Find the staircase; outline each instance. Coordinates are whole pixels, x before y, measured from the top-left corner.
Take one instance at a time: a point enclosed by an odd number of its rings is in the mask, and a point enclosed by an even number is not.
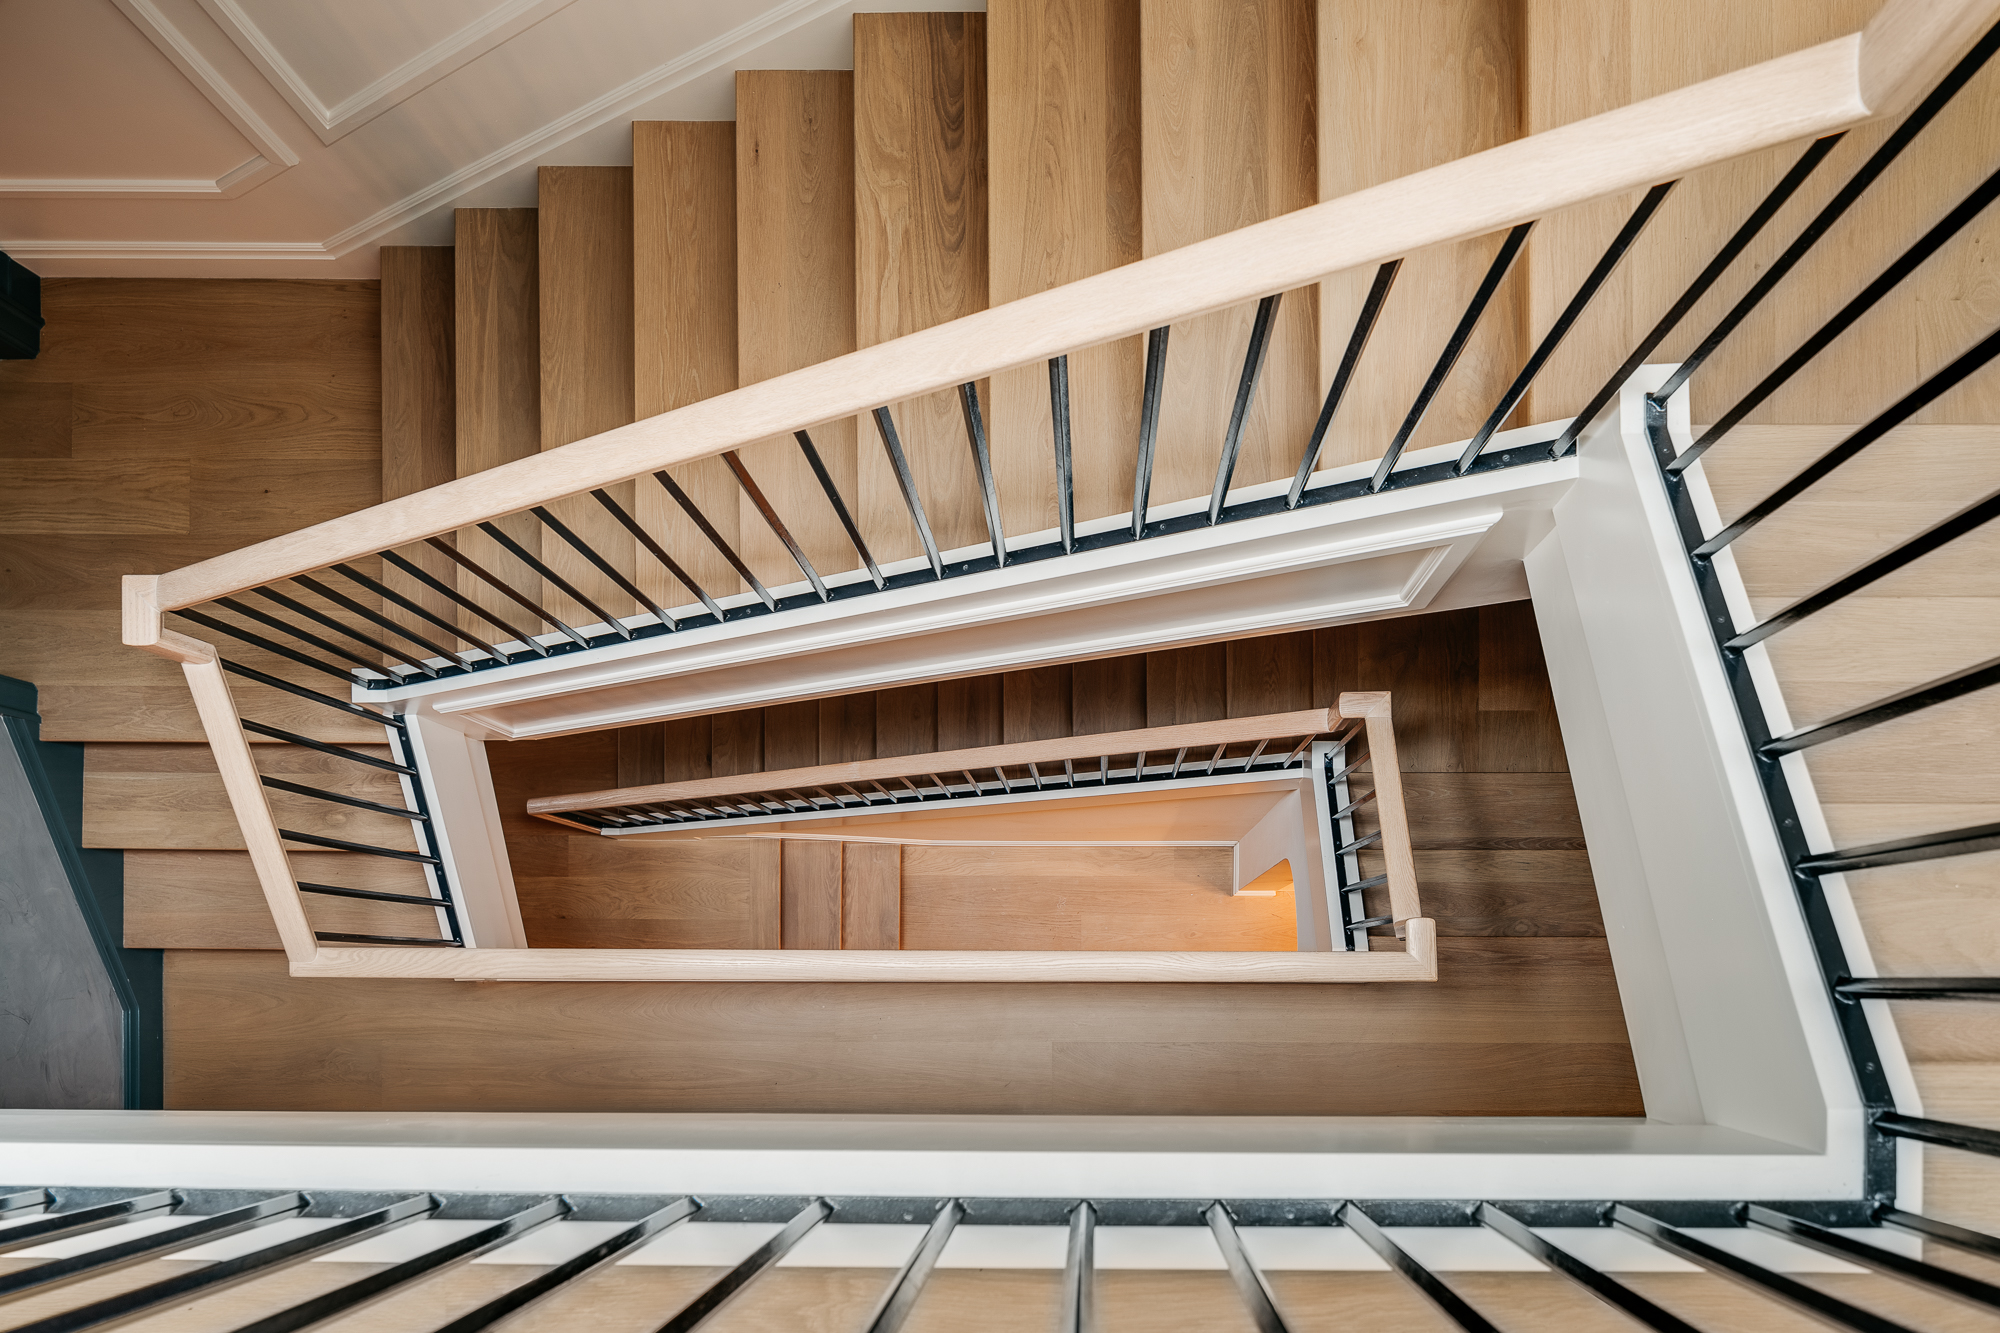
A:
[[[1733,516],[1991,332],[1979,267],[1992,227],[1978,215],[1803,371],[1755,402],[1757,383],[1930,225],[1974,191],[1993,158],[1994,73],[1981,70],[1719,351],[1698,342],[1894,132],[1896,121],[1701,169],[1667,195],[1629,192],[1472,237],[1124,336],[1038,363],[864,408],[868,380],[833,420],[664,468],[670,486],[605,461],[655,429],[659,448],[701,453],[755,397],[699,412],[707,400],[1217,236],[1432,164],[1396,156],[1434,148],[1442,161],[1711,76],[1702,48],[1560,20],[1448,30],[1454,48],[1506,54],[1496,79],[1408,78],[1445,17],[1398,7],[1361,20],[1270,5],[1132,14],[997,2],[988,15],[870,15],[857,22],[855,69],[741,75],[736,123],[634,127],[633,168],[546,168],[538,210],[463,210],[452,250],[385,251],[382,289],[385,500],[480,476],[541,477],[523,461],[665,411],[690,413],[547,460],[603,490],[475,524],[461,489],[411,503],[447,505],[458,538],[384,567],[341,547],[409,629],[453,635],[436,665],[500,662],[520,678],[610,658],[643,622],[859,605],[875,580],[996,577],[1016,551],[1136,529],[1151,542],[1274,517],[1296,477],[1331,495],[1413,494],[1426,467],[1521,497],[1479,540],[1516,562],[1533,544],[1534,479],[1576,463],[1507,458],[1517,444],[1574,441],[1618,390],[1614,359],[1702,362],[1680,403],[1731,434],[1702,464],[1720,516]],[[1979,742],[1995,726],[1989,689],[1785,760],[1826,803],[1812,853],[1956,829],[1959,858],[1872,865],[1800,894],[1845,951],[1837,1022],[1878,1042],[1903,1117],[1946,1121],[1944,1141],[1990,1153],[1995,1054],[1979,1011],[1933,998],[1990,989],[1980,880],[1993,818]],[[531,795],[684,781],[944,748],[950,698],[1007,730],[978,744],[1114,730],[1137,708],[1148,726],[1207,651],[1173,644],[1141,655],[758,698],[757,707],[653,708],[645,725],[492,746],[503,820]],[[1740,545],[1741,629],[1990,491],[1991,375],[1966,382]],[[1770,641],[1766,661],[1790,726],[1991,663],[1991,535],[1978,529]],[[160,943],[265,950],[277,942],[257,902],[204,918],[188,908],[255,879],[184,716],[92,733],[90,841],[132,847]],[[736,934],[824,852],[660,844],[629,883],[581,849],[606,839],[506,832],[531,944],[688,946],[704,929],[742,949],[785,942]],[[257,1013],[233,1034],[290,1024],[300,1056],[357,1108],[444,1104],[452,1074],[408,1055],[365,1069],[371,1027],[393,1018],[359,979],[304,981],[349,1009],[351,1028],[313,1045],[319,1017],[277,963],[187,955],[185,1013]],[[330,804],[280,786],[269,797],[284,829],[422,856],[423,821],[387,812],[415,799],[388,769],[262,744],[264,776],[348,797]],[[1230,640],[1221,708],[1212,682],[1194,705],[1224,716],[1330,702],[1329,689],[1403,687],[1342,676],[1370,626]],[[329,685],[283,654],[230,647],[231,658],[279,683],[241,686],[241,710],[287,732],[395,763],[380,726],[282,687]],[[1868,1161],[1930,1212],[1993,1227],[1988,1159],[1965,1153],[1908,1154],[1881,1134]],[[428,906],[333,894],[311,899],[287,943],[354,935],[450,943],[450,923]],[[1568,1013],[1538,1061],[1584,1072],[1563,1098],[1618,1116],[1638,1109],[1618,1039]],[[998,1080],[953,1101],[948,1051],[929,1049],[924,1109],[1240,1110],[1176,1093],[1006,1098]],[[1565,767],[1529,672],[1522,693],[1471,691],[1486,753],[1534,753],[1538,779]],[[298,879],[427,900],[437,876],[416,862],[329,849],[285,852]],[[1537,978],[1599,970],[1570,1000],[1616,1017],[1601,953],[1467,928],[1440,963],[1537,949]],[[1733,230],[1767,198],[1776,221],[1663,341],[1642,342]],[[1858,28],[1866,15],[1814,11],[1742,33],[1731,57],[1772,58]],[[1524,588],[1496,577],[1381,627],[1471,617],[1480,650]],[[526,1026],[535,1011],[513,988],[410,982],[475,994],[452,1012]],[[1396,110],[1433,112],[1446,142],[1330,133]],[[220,1102],[233,1041],[218,1024],[183,1049]],[[1020,1070],[1066,1041],[1072,1066],[1100,1060],[1053,1009]],[[679,901],[730,900],[670,924],[640,917],[667,876]],[[786,1109],[880,1109],[849,1087],[787,1096]],[[1890,1003],[1875,977],[1964,978]],[[1388,107],[1355,72],[1381,70],[1423,106]],[[547,1091],[488,1086],[479,1105],[540,1106]],[[1309,698],[1246,705],[1232,696],[1239,678]],[[909,851],[903,852],[896,943],[911,949]],[[755,1037],[740,1011],[713,1029],[731,1050]],[[1126,1067],[1157,1078],[1180,1058],[1155,1051]],[[708,1089],[671,1104],[741,1110]],[[386,678],[395,656],[362,649],[363,669]],[[571,891],[600,884],[589,927]],[[509,638],[525,600],[548,616]],[[1347,383],[1324,430],[1322,387]],[[860,1000],[821,1032],[868,1021]],[[1265,1023],[1316,1021],[1279,1003]],[[1567,802],[1563,781],[1521,803]],[[652,533],[681,570],[648,561]],[[1519,986],[1512,959],[1481,975]],[[507,564],[512,595],[480,575]],[[841,384],[793,379],[832,401]]]

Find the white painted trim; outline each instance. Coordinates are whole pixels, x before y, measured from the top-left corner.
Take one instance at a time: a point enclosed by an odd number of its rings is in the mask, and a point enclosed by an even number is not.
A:
[[[92,198],[110,196],[126,198],[239,197],[284,169],[260,154],[214,179],[73,178],[67,179],[0,178],[0,196],[59,198]],[[41,243],[23,242],[18,253],[25,254]]]
[[[1555,509],[1556,539],[1532,553],[1529,570],[1577,793],[1642,1081],[1660,1069],[1683,1104],[1697,1097],[1702,1120],[1811,1146],[1861,1136],[1862,1109],[1756,773],[1656,471],[1644,422],[1645,395],[1671,368],[1647,367],[1621,393],[1615,413],[1583,437],[1579,480]],[[1668,407],[1679,432],[1686,428],[1684,397]],[[1676,1019],[1684,1042],[1685,1066],[1670,1037]]]
[[[35,1163],[38,1176],[73,1185],[867,1195],[1017,1197],[1851,1199],[1861,1192],[1859,1127],[1814,1152],[1718,1126],[1597,1118],[654,1115],[409,1113],[74,1112],[0,1111],[0,1141],[9,1157]]]
[[[255,149],[257,156],[214,179],[214,193],[236,199],[291,166],[298,166],[298,155],[228,80],[168,17],[153,0],[111,0],[117,7],[187,79]],[[32,242],[7,254],[25,254],[32,249]]]
[[[408,701],[483,739],[524,739],[991,671],[1152,649],[1423,609],[1445,586],[1497,524],[1522,514],[1539,523],[1576,474],[1573,459],[1488,473],[1305,509],[739,622],[658,636],[434,682],[420,681],[365,696],[372,701]],[[1386,571],[1362,573],[1368,560],[1421,555],[1392,588]],[[1342,565],[1357,572],[1343,583]]]
[[[466,948],[527,949],[528,940],[518,904],[503,828],[483,743],[419,713],[404,720],[412,760],[424,785],[442,862],[453,887]]]
[[[458,30],[330,107],[325,103],[235,0],[197,0],[203,10],[257,68],[324,144],[332,144],[355,129],[572,4],[576,0],[506,0],[478,20]]]

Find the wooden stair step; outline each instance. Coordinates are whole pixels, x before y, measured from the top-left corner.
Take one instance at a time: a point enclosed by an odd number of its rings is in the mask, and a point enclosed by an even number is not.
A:
[[[83,846],[130,849],[241,850],[243,837],[207,745],[90,745],[85,762]],[[259,769],[267,776],[399,808],[404,800],[398,776],[294,745],[257,746]],[[279,827],[319,836],[407,851],[416,849],[410,821],[279,790],[266,791]],[[351,747],[374,758],[389,758],[386,745]]]
[[[282,945],[246,851],[129,850],[124,857],[125,946],[129,948],[194,949],[280,949]],[[441,936],[435,911],[417,907],[307,893],[304,900],[308,916],[318,931],[434,938]],[[304,882],[415,896],[427,894],[424,875],[417,867],[348,852],[294,852],[289,855],[294,875]]]

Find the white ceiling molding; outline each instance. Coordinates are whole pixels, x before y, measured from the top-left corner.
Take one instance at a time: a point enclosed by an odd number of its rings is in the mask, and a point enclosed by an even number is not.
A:
[[[338,259],[511,170],[529,162],[554,145],[613,120],[675,87],[741,58],[786,29],[844,7],[851,0],[793,0],[635,78],[319,242],[292,242],[0,241],[0,250],[18,259],[157,260]],[[152,0],[113,0],[121,7],[152,4]]]
[[[787,29],[848,5],[852,0],[793,0],[641,75],[328,238],[324,244],[331,257],[343,255],[423,216],[434,208],[536,158],[554,145],[610,122],[674,88],[739,59]]]
[[[254,147],[264,166],[247,172],[254,162],[234,170],[216,181],[217,193],[224,193],[227,181],[233,198],[299,162],[300,158],[211,63],[160,11],[154,0],[113,0],[113,2]]]
[[[188,81],[241,133],[255,151],[252,157],[217,178],[150,179],[136,178],[0,179],[0,195],[51,198],[88,198],[108,196],[126,198],[240,197],[300,161],[296,154],[150,0],[113,0],[121,12],[165,55]]]
[[[197,0],[203,10],[259,70],[325,144],[332,144],[358,127],[575,2],[571,0],[507,0],[479,20],[464,27],[329,107],[236,0]]]
[[[615,163],[621,123],[635,118],[704,119],[730,115],[730,74],[740,70],[849,68],[850,16],[855,10],[979,10],[983,0],[754,0],[737,25],[695,45],[673,39],[710,0],[494,0],[485,17],[437,41],[437,27],[417,33],[402,49],[377,44],[373,63],[321,66],[252,0],[88,0],[116,6],[259,152],[218,179],[53,179],[0,182],[0,249],[55,276],[373,277],[379,243],[449,244],[448,210],[470,204],[533,206],[536,167],[556,163]],[[515,81],[547,69],[546,110],[515,118],[500,134],[480,135],[481,112],[513,85],[494,83],[495,60],[504,60]],[[305,141],[295,153],[267,122],[281,102],[295,107],[309,84],[326,90],[336,142]],[[578,52],[613,50],[622,39],[630,51],[661,50],[661,62],[608,88],[573,77]],[[224,5],[289,56],[295,88],[240,46]],[[648,6],[687,12],[634,47],[626,33]],[[201,213],[148,202],[148,198],[209,203]],[[35,212],[12,204],[29,191],[44,195]],[[416,97],[420,82],[464,95]],[[343,0],[295,0],[337,11]],[[371,99],[392,95],[401,101],[371,111]],[[372,78],[360,101],[345,90]],[[237,200],[282,173],[283,183]],[[363,111],[377,123],[355,136]],[[322,124],[309,108],[301,114],[308,127]]]

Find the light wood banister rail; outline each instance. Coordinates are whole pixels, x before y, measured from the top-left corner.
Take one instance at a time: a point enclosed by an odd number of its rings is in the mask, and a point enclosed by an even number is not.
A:
[[[1388,692],[1352,692],[1340,694],[1337,707],[1343,717],[1363,719],[1381,838],[1380,845],[1385,859],[1392,918],[1399,924],[1422,915],[1391,709],[1392,695]]]
[[[1433,245],[1484,235],[1567,206],[1680,176],[1693,169],[1899,111],[1997,10],[2000,0],[1893,0],[1863,33],[1857,33],[1022,299],[162,575],[152,607],[128,601],[127,614],[154,624],[127,625],[128,642],[159,643],[158,614],[461,528],[541,503],[956,385],[1300,286],[1336,272],[1381,262]]]
[[[691,800],[856,782],[993,769],[1147,751],[1157,757],[1180,748],[1209,751],[1218,746],[1281,738],[1300,738],[1326,734],[1338,728],[1343,716],[1333,709],[1314,710],[1106,733],[818,766],[534,798],[527,803],[528,813],[545,816],[574,811],[675,800]]]

